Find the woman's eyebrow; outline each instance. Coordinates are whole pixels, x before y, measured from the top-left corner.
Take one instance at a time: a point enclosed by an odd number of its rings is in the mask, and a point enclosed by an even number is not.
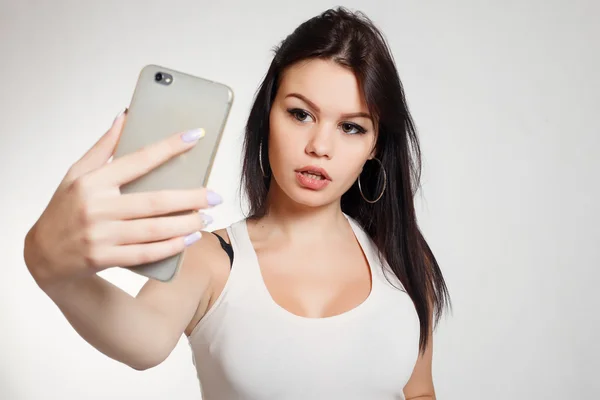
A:
[[[317,112],[321,111],[319,107],[313,102],[309,99],[303,95],[298,93],[290,93],[284,98],[293,97],[298,98],[306,103]],[[369,119],[373,121],[373,119],[370,114],[362,112],[352,113],[342,114],[342,118],[365,118]]]

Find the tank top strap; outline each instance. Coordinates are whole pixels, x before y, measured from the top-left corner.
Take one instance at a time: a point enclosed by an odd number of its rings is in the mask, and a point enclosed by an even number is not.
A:
[[[391,281],[395,287],[399,287],[404,291],[404,287],[395,275],[388,263],[380,252],[372,239],[362,227],[357,220],[350,216],[345,214],[348,220],[353,227],[357,238],[361,243],[366,256],[370,263],[373,280],[373,289],[376,286],[389,286]]]
[[[255,284],[260,283],[261,276],[256,255],[249,237],[246,224],[246,220],[242,219],[232,224],[226,228],[228,233],[233,250],[234,258],[231,274],[237,276],[236,280],[243,283],[241,284],[248,289],[250,286],[257,287]]]

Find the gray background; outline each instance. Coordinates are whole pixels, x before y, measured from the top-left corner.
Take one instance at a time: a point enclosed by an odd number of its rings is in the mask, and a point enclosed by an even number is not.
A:
[[[596,1],[348,1],[345,5],[363,10],[382,28],[392,48],[422,142],[424,155],[424,185],[418,199],[420,224],[446,276],[456,311],[442,322],[435,336],[434,377],[438,398],[467,400],[600,398],[597,299],[595,290],[600,268],[598,195],[600,72],[600,4]],[[196,399],[200,396],[190,351],[184,338],[164,364],[141,373],[108,359],[83,341],[29,277],[22,259],[23,237],[46,204],[68,167],[107,129],[117,112],[128,103],[140,68],[152,62],[226,83],[235,90],[236,99],[209,184],[223,196],[226,203],[211,212],[220,228],[241,217],[237,184],[242,133],[253,95],[271,60],[271,49],[299,23],[336,4],[324,1],[285,2],[281,1],[4,1],[0,1],[0,160],[3,187],[0,230],[3,261],[0,283],[0,399]],[[103,275],[133,294],[145,281],[127,271],[112,269]]]

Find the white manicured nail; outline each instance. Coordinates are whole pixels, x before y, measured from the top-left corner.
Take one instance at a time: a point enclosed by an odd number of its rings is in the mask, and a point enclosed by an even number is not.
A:
[[[184,240],[185,247],[187,247],[199,240],[202,236],[201,232],[197,231],[185,237]]]

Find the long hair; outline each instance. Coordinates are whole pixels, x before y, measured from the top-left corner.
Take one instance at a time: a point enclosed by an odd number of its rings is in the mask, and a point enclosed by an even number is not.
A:
[[[266,212],[266,200],[271,177],[268,161],[269,116],[283,71],[296,62],[312,59],[331,60],[352,70],[357,77],[369,110],[375,117],[378,133],[375,147],[376,157],[381,161],[387,177],[385,190],[378,202],[367,203],[360,194],[357,181],[341,198],[342,211],[356,220],[371,238],[377,247],[381,261],[386,261],[414,303],[420,322],[420,351],[426,350],[429,329],[438,322],[444,308],[450,305],[448,290],[436,259],[418,227],[413,199],[420,185],[421,163],[420,147],[414,124],[408,109],[403,88],[390,51],[382,34],[364,14],[340,7],[328,10],[300,25],[276,47],[273,60],[257,92],[247,121],[244,139],[241,184],[249,204],[248,218],[262,217]],[[377,198],[383,189],[382,167],[375,161],[368,161],[359,177],[363,193],[369,200]]]

